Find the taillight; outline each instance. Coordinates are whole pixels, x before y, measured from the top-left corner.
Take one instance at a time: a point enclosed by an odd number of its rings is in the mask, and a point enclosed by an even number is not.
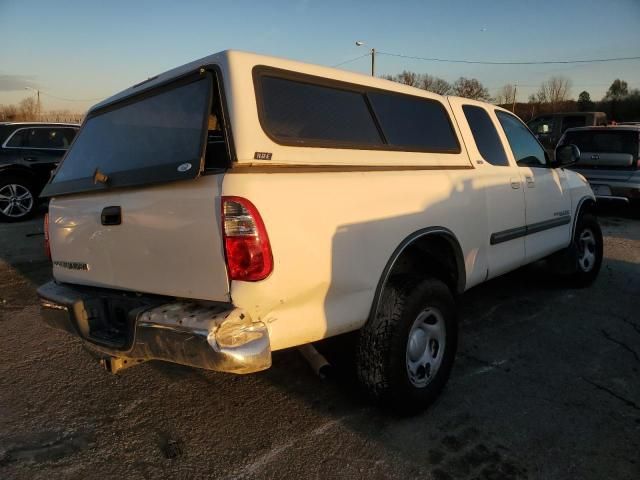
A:
[[[50,260],[52,259],[51,254],[50,246],[49,225],[49,213],[46,213],[44,217],[44,247],[45,253]]]
[[[229,276],[231,280],[251,281],[258,281],[267,277],[273,271],[273,259],[270,244],[264,224],[255,206],[246,198],[225,195],[222,199],[222,226],[226,259]]]

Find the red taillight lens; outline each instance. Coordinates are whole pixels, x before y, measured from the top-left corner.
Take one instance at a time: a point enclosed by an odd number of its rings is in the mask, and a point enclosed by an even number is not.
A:
[[[264,224],[255,206],[247,199],[240,197],[227,196],[222,198],[222,226],[228,272],[231,280],[252,281],[264,280],[273,270],[273,261],[270,244]]]
[[[44,247],[45,253],[50,260],[51,260],[50,240],[49,231],[49,215],[47,212],[44,217],[44,228],[43,226],[44,234]]]

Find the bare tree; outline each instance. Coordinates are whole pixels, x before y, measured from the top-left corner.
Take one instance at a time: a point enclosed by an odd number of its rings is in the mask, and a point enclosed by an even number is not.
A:
[[[516,97],[516,89],[515,85],[511,84],[506,84],[498,90],[495,99],[495,103],[499,105],[511,105],[515,103]]]
[[[428,74],[422,74],[420,80],[419,87],[425,90],[442,95],[446,95],[450,93],[451,89],[451,85],[445,80],[439,77],[432,76]]]
[[[571,84],[570,80],[565,77],[555,76],[542,83],[536,95],[539,102],[542,103],[550,103],[553,111],[557,107],[559,103],[563,102],[569,99]]]
[[[13,121],[18,120],[18,110],[15,105],[0,105],[0,121]]]
[[[396,81],[403,84],[410,86],[417,87],[420,82],[420,76],[414,72],[404,70],[399,76],[398,74]]]
[[[62,122],[80,123],[84,117],[84,113],[73,112],[68,110],[55,110],[42,112],[38,113],[37,102],[32,98],[26,98],[17,105],[0,105],[0,121],[39,121]]]
[[[28,97],[20,101],[18,108],[18,114],[21,120],[31,121],[38,120],[38,106],[36,101],[32,97]]]
[[[458,96],[478,100],[489,100],[490,98],[488,91],[482,84],[480,81],[474,78],[468,79],[470,78],[461,77],[452,85],[452,93]]]
[[[382,75],[382,78],[425,90],[442,95],[450,94],[451,90],[451,85],[444,79],[427,74],[420,74],[406,70],[397,75]]]

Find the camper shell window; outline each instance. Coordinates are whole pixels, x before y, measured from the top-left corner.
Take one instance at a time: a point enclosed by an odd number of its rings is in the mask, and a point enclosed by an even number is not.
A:
[[[216,77],[213,72],[201,71],[110,105],[90,113],[55,175],[43,192],[43,196],[50,196],[111,188],[135,186],[196,178],[206,167],[223,166],[228,163],[228,157]]]

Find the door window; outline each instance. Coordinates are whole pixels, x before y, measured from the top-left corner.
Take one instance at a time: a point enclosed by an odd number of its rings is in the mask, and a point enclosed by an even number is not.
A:
[[[552,134],[554,127],[554,117],[540,117],[528,123],[528,126],[533,133],[539,135],[548,135]]]
[[[498,166],[509,166],[508,160],[501,141],[494,125],[485,109],[477,106],[469,105],[463,105],[462,108],[479,151],[484,160],[493,165]]]
[[[28,130],[23,129],[14,133],[5,146],[15,148],[22,148],[25,144],[25,140],[27,137]]]
[[[502,111],[496,111],[496,114],[507,138],[516,161],[519,166],[539,167],[546,166],[547,163],[544,149],[523,123],[514,116]]]
[[[29,130],[26,146],[31,148],[48,149],[66,149],[69,144],[63,133],[62,129],[58,128],[35,128]]]

